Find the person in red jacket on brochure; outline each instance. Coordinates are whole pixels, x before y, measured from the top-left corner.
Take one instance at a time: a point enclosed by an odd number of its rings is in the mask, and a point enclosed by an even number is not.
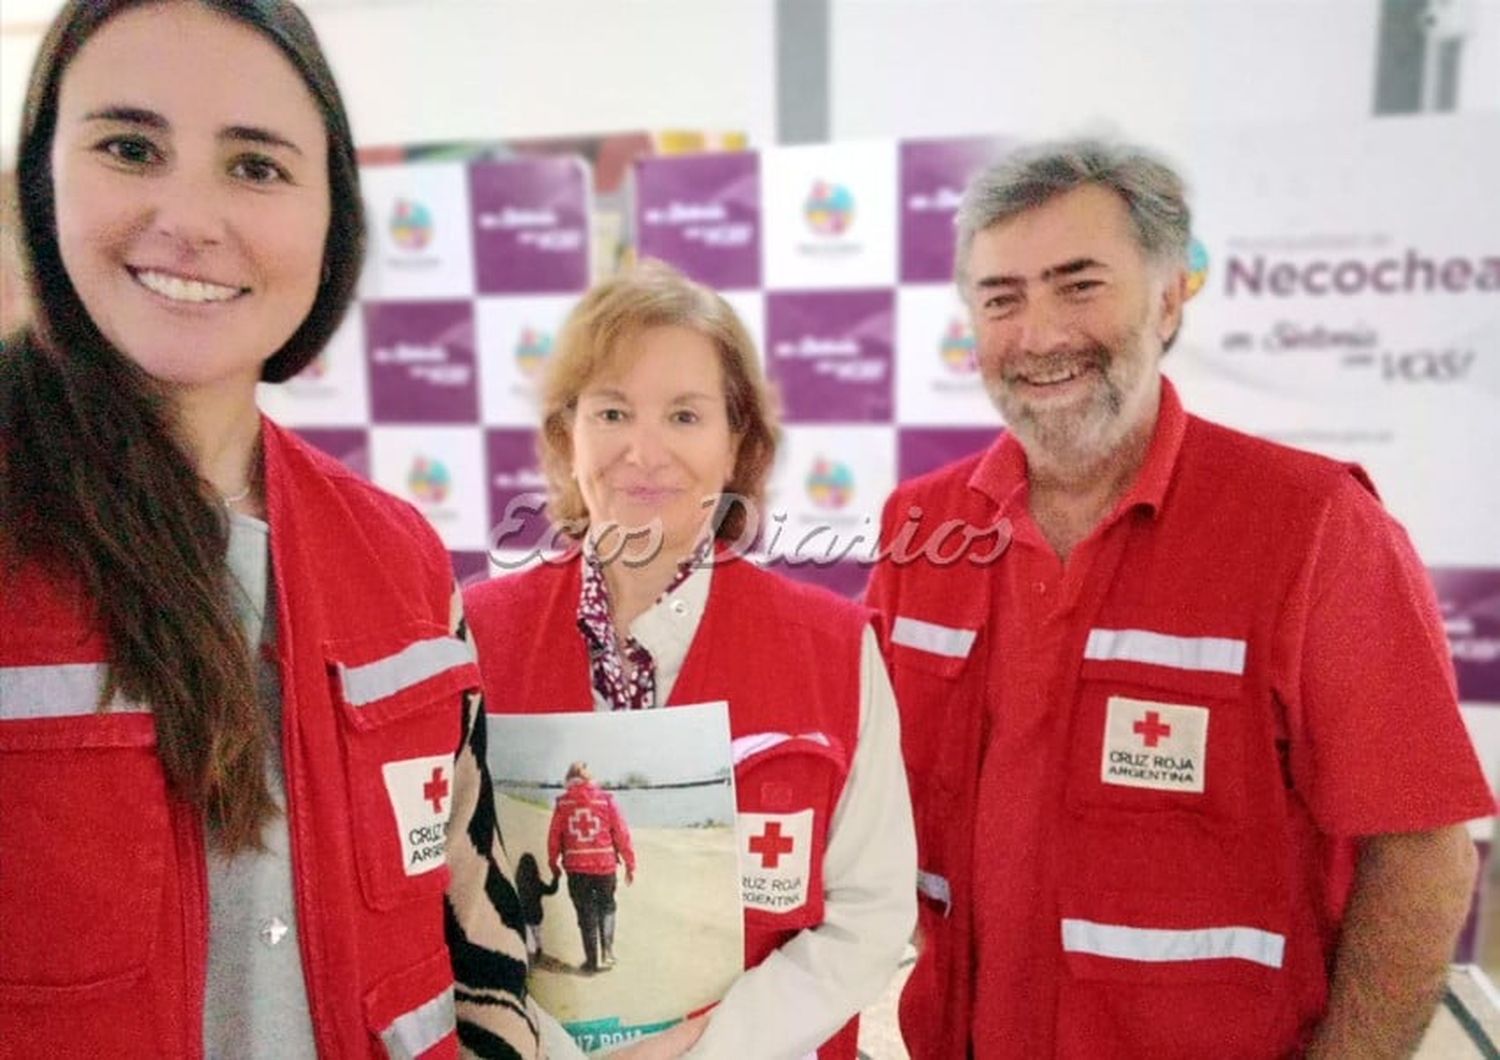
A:
[[[745,909],[745,970],[715,1008],[633,1048],[635,1056],[854,1058],[857,1013],[890,982],[915,920],[914,841],[891,693],[867,611],[850,601],[762,570],[729,547],[750,533],[774,454],[775,427],[758,357],[745,328],[723,298],[665,266],[648,262],[596,287],[583,298],[563,326],[544,386],[540,442],[552,516],[571,531],[579,547],[536,567],[470,587],[466,599],[490,703],[511,713],[640,710],[726,700],[734,749],[741,871],[753,881],[772,872],[796,885],[780,909]],[[618,548],[625,532],[648,533]]]
[[[574,905],[585,951],[584,971],[591,973],[615,966],[614,943],[617,909],[615,900],[616,864],[623,862],[627,886],[635,881],[636,861],[627,824],[614,797],[596,785],[585,762],[572,762],[565,776],[565,792],[556,802],[549,827],[548,850],[549,868],[555,879],[561,866],[567,872],[569,896]]]
[[[537,1056],[539,1031],[525,994],[525,951],[485,774],[485,714],[446,551],[421,516],[258,414],[256,386],[292,377],[322,351],[346,310],[360,274],[364,234],[353,141],[337,88],[308,21],[285,0],[75,0],[64,5],[42,44],[26,99],[18,162],[21,225],[36,322],[0,353],[0,1050],[6,1057]]]

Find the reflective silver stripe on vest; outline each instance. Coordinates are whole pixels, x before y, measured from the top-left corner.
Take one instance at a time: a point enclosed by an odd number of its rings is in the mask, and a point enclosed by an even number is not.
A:
[[[393,655],[359,666],[339,666],[346,701],[353,706],[362,706],[379,699],[385,698],[456,666],[473,661],[473,653],[468,642],[445,636],[414,642]]]
[[[962,659],[968,657],[977,635],[975,630],[945,626],[904,616],[896,616],[891,635],[893,643],[943,656]]]
[[[832,741],[827,735],[821,732],[794,734],[779,732],[764,732],[740,736],[731,742],[732,763],[738,765],[751,756],[793,740],[799,739],[818,743],[826,747],[832,747]]]
[[[0,721],[92,715],[98,712],[99,700],[107,678],[108,668],[104,663],[0,667]],[[108,710],[138,712],[146,710],[144,706],[131,702],[116,692],[109,705]]]
[[[951,906],[951,894],[949,882],[945,877],[919,869],[917,873],[917,888],[919,893],[934,901],[943,904],[945,917]]]
[[[456,1019],[453,988],[449,986],[430,1000],[398,1017],[381,1032],[382,1041],[392,1060],[413,1060],[439,1043],[446,1037],[455,1033]]]
[[[1282,967],[1285,936],[1246,926],[1217,927],[1179,930],[1130,927],[1076,919],[1062,919],[1062,948],[1067,951],[1120,959],[1147,962],[1241,959],[1272,968]]]
[[[1129,661],[1193,671],[1217,672],[1236,675],[1243,675],[1247,643],[1242,640],[1214,637],[1183,637],[1136,629],[1119,630],[1093,629],[1089,634],[1084,653],[1086,659],[1104,661]]]

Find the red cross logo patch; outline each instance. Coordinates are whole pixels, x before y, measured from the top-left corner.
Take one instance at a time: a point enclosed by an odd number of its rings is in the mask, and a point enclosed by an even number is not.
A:
[[[423,797],[428,800],[434,813],[441,813],[443,809],[442,801],[449,793],[449,785],[444,773],[444,766],[435,766],[428,781],[423,787]]]
[[[1132,724],[1132,730],[1141,737],[1146,747],[1155,748],[1162,737],[1170,736],[1172,731],[1171,727],[1161,722],[1157,711],[1148,711],[1143,719]]]
[[[749,841],[749,852],[761,856],[761,866],[767,868],[778,868],[781,855],[790,853],[794,848],[794,840],[781,834],[781,822],[771,821],[766,826],[765,830],[761,835],[752,837]]]
[[[739,842],[743,902],[746,907],[783,913],[802,908],[806,903],[811,883],[811,849],[813,841],[814,810],[807,809],[785,814],[743,813],[737,814],[736,825]]]
[[[1199,794],[1205,791],[1210,711],[1206,707],[1140,700],[1123,696],[1112,696],[1107,699],[1100,781],[1107,785]]]
[[[415,877],[445,864],[448,817],[451,809],[453,759],[451,755],[438,755],[388,762],[382,766],[382,776],[395,818],[396,839],[405,875]]]
[[[592,843],[602,830],[603,826],[597,815],[587,807],[580,807],[571,812],[567,822],[567,829],[570,836],[579,843],[588,844]]]

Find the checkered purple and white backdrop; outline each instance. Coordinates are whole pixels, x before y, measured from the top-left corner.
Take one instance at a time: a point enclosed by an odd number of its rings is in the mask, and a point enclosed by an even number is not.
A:
[[[1365,465],[1433,571],[1455,655],[1466,713],[1488,769],[1499,762],[1500,688],[1500,233],[1488,222],[1490,189],[1500,186],[1500,118],[1474,117],[1198,133],[1166,147],[1188,175],[1196,217],[1192,267],[1197,292],[1166,366],[1191,410],[1234,426]],[[975,373],[972,336],[950,280],[953,208],[968,174],[1009,147],[1004,139],[835,144],[635,161],[632,225],[639,254],[665,259],[722,291],[745,319],[782,394],[785,430],[765,527],[767,552],[784,560],[840,553],[845,561],[784,568],[849,593],[861,588],[883,501],[896,481],[987,445],[999,424]],[[534,455],[534,383],[561,319],[589,279],[589,172],[577,158],[372,165],[363,172],[373,238],[359,304],[331,348],[298,378],[263,393],[267,411],[427,512],[465,577],[484,576],[488,538],[515,498],[542,486]],[[534,518],[511,542],[540,540],[544,527]]]

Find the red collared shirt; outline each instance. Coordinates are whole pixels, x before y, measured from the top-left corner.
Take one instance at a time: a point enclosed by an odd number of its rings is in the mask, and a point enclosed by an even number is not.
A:
[[[1157,424],[1139,475],[1108,517],[1062,562],[1030,515],[1026,455],[1014,434],[1008,432],[984,455],[969,482],[999,503],[998,516],[1011,520],[1013,536],[1002,560],[992,569],[992,629],[1003,656],[992,672],[992,690],[984,725],[985,748],[979,779],[974,892],[975,971],[974,1042],[1011,1041],[1015,1055],[1050,1056],[1050,1029],[1043,1020],[1031,1022],[1039,1037],[1029,1044],[1015,1038],[1026,1031],[1008,1019],[1019,997],[1038,1012],[1051,1012],[1058,963],[1057,918],[1051,902],[1052,882],[1036,868],[1048,864],[1047,839],[1055,823],[1067,769],[1068,710],[1058,709],[1067,671],[1078,664],[1070,652],[1082,598],[1096,589],[1089,577],[1105,556],[1115,557],[1124,548],[1124,526],[1131,520],[1156,518],[1176,464],[1187,418],[1169,384],[1163,387]]]
[[[1192,419],[1164,380],[1158,420],[1140,473],[1112,513],[1061,563],[1029,514],[1025,454],[1012,436],[999,440],[978,464],[968,484],[991,497],[1014,526],[1010,547],[992,571],[990,679],[973,827],[974,1055],[1023,1057],[1107,1053],[1144,1040],[1151,1025],[1178,1043],[1216,1039],[1229,1056],[1257,1033],[1289,1037],[1262,1047],[1291,1048],[1319,1018],[1354,865],[1354,836],[1435,828],[1494,811],[1460,718],[1440,620],[1426,574],[1409,542],[1360,474]],[[1100,750],[1109,750],[1105,702],[1148,680],[1164,702],[1213,703],[1208,676],[1135,661],[1088,662],[1084,645],[1120,629],[1195,644],[1217,639],[1240,646],[1242,675],[1213,717],[1205,749],[1207,793],[1197,796],[1115,785],[1101,777]],[[1278,947],[1274,965],[1220,960],[1225,975],[1269,975],[1283,1001],[1278,1024],[1205,1001],[1188,1013],[1174,999],[1219,997],[1204,985],[1184,994],[1151,985],[1159,975],[1214,976],[1192,958],[1155,966],[1073,950],[1058,930],[1081,918],[1121,925],[1133,939],[1153,928],[1216,928],[1249,923]],[[1265,908],[1233,899],[1254,872],[1242,859],[1252,850],[1282,868]],[[1250,514],[1258,507],[1286,512],[1298,529]],[[1213,835],[1202,848],[1162,838]],[[1128,1027],[1103,1014],[1121,1003]],[[1244,828],[1281,839],[1248,842]],[[1225,524],[1225,511],[1241,512],[1242,523]],[[1189,906],[1200,899],[1211,905],[1200,917]]]

